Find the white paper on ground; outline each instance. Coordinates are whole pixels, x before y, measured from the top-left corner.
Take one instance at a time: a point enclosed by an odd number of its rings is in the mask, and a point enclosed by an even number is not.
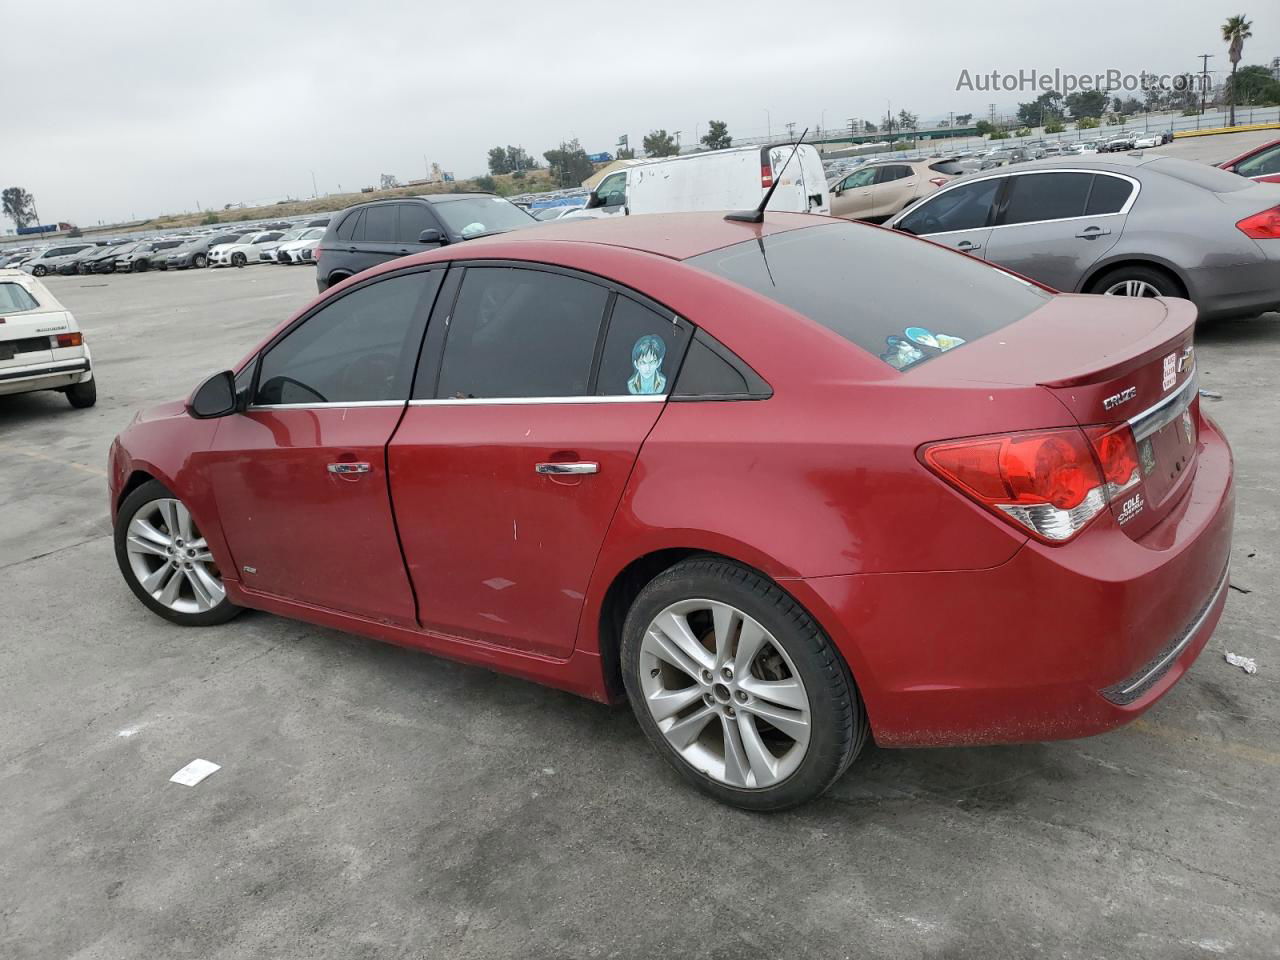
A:
[[[1247,674],[1255,674],[1257,671],[1257,665],[1255,659],[1242,656],[1227,652],[1224,657],[1229,664],[1242,668]]]
[[[194,786],[213,773],[220,769],[220,765],[201,759],[195,759],[178,771],[171,777],[169,781],[189,786]]]

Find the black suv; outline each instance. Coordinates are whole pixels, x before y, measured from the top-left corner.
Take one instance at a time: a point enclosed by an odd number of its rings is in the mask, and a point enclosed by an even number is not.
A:
[[[523,210],[503,198],[483,193],[461,193],[379,200],[353,205],[333,217],[316,252],[318,290],[323,291],[349,277],[386,261],[477,237],[535,225],[537,221]]]

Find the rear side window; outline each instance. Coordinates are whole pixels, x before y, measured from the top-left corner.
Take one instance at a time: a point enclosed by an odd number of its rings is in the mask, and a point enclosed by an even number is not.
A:
[[[39,305],[35,299],[19,284],[6,282],[0,284],[0,314],[28,311],[37,309]]]
[[[397,239],[398,223],[398,212],[399,204],[380,204],[366,209],[364,219],[364,242],[393,242]]]
[[[902,165],[891,165],[879,168],[878,183],[884,183],[906,178],[911,176],[913,172],[910,167]]]
[[[748,365],[703,330],[697,330],[681,366],[677,381],[671,397],[678,400],[766,398],[772,395],[771,389]]]
[[[359,209],[347,215],[338,227],[336,233],[336,239],[342,241],[352,241],[357,239],[356,234],[364,215],[364,209]]]
[[[944,191],[916,206],[913,211],[896,224],[896,229],[916,235],[927,235],[945,232],[974,230],[986,227],[990,222],[992,207],[1000,187],[1006,178],[997,177],[957,186]]]
[[[1086,209],[1086,216],[1096,216],[1117,213],[1122,209],[1133,191],[1132,184],[1120,178],[1097,173],[1094,178]]]
[[[1253,185],[1248,179],[1227,171],[1204,164],[1172,157],[1160,157],[1143,166],[1147,169],[1155,171],[1194,186],[1217,193],[1228,193],[1237,191]]]
[[[404,243],[419,243],[418,239],[422,232],[429,229],[439,229],[438,224],[425,203],[405,203],[400,205],[398,234],[399,242]]]
[[[539,270],[498,267],[468,268],[449,321],[435,397],[452,399],[565,397],[588,395],[596,344],[608,296],[607,288],[578,278]]]
[[[596,395],[665,395],[669,393],[689,338],[689,327],[670,315],[664,316],[621,294],[615,300],[609,320],[597,381]]]
[[[686,262],[759,293],[824,326],[897,369],[906,369],[1018,321],[1048,301],[1051,295],[1032,284],[973,259],[902,234],[851,223],[836,222],[755,239],[691,258]]]
[[[1044,173],[1011,177],[1000,223],[1008,225],[1069,218],[1083,216],[1093,177],[1091,173]]]

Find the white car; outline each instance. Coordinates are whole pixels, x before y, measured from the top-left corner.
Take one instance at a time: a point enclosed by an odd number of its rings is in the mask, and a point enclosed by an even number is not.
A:
[[[228,266],[243,267],[247,265],[262,262],[261,254],[268,244],[273,251],[276,243],[283,235],[283,231],[276,230],[255,233],[246,237],[242,237],[240,242],[232,244],[222,244],[211,249],[208,254],[208,263],[210,267]]]
[[[312,249],[325,234],[325,228],[315,227],[291,231],[283,236],[273,252],[273,259],[278,263],[287,264],[304,262],[303,251]]]
[[[21,271],[0,269],[0,375],[0,395],[52,390],[64,393],[74,408],[92,407],[96,401],[96,389],[90,352],[72,314],[57,301],[41,281]]]
[[[50,272],[56,272],[57,266],[61,263],[63,258],[77,254],[94,244],[83,242],[73,242],[51,246],[37,253],[25,261],[21,266],[22,270],[36,277],[41,277]]]
[[[572,212],[578,211],[583,209],[583,204],[563,205],[545,207],[537,210],[529,211],[534,218],[539,221],[548,221],[562,218]]]
[[[1148,149],[1158,147],[1162,145],[1163,140],[1161,135],[1157,134],[1153,135],[1147,135],[1137,138],[1134,143],[1134,149]]]

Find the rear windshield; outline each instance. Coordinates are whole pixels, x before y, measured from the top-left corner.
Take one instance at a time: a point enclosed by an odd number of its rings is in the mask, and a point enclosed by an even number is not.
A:
[[[39,305],[35,299],[21,286],[15,283],[5,282],[0,284],[0,314],[28,311],[37,309]]]
[[[1230,193],[1253,185],[1252,181],[1234,173],[1201,163],[1184,160],[1172,157],[1162,157],[1152,161],[1150,169],[1192,185],[1217,193]]]
[[[821,324],[901,371],[1018,321],[1045,303],[1052,295],[1031,284],[981,262],[906,235],[851,223],[811,227],[748,241],[691,258],[687,262],[764,295]]]
[[[530,226],[534,221],[531,216],[507,200],[497,197],[474,197],[435,203],[433,208],[450,232],[465,238]]]

